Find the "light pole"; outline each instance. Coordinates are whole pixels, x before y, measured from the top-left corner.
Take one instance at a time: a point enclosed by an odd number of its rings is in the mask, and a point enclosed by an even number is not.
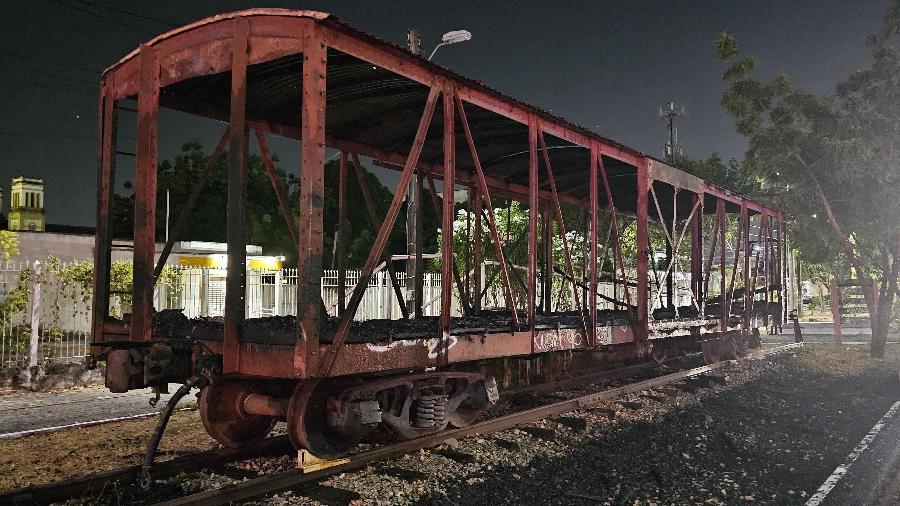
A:
[[[422,298],[424,265],[422,255],[423,251],[422,236],[422,213],[421,202],[423,190],[422,178],[414,173],[407,188],[406,230],[407,234],[406,279],[407,296],[405,301],[410,315],[415,318],[422,317]],[[442,41],[435,47],[427,59],[432,59],[439,47],[470,40],[472,36],[470,32],[462,29],[445,33],[442,37]],[[413,55],[422,56],[421,41],[421,34],[414,28],[410,28],[407,33],[408,49]]]
[[[467,41],[472,38],[472,34],[466,30],[456,30],[445,33],[442,37],[442,42],[437,45],[427,59],[430,61],[441,46],[454,44]]]

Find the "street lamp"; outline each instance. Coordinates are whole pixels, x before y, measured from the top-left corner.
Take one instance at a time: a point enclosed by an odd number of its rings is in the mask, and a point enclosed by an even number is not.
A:
[[[442,42],[436,46],[428,58],[430,61],[440,46],[454,44],[470,40],[472,38],[472,34],[466,30],[456,30],[445,33],[442,37]]]

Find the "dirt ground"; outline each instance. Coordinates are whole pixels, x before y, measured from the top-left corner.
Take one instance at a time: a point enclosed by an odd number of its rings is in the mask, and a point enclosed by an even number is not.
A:
[[[147,419],[119,422],[9,440],[0,440],[0,490],[16,488],[115,469],[127,465],[140,464],[148,439],[157,422],[156,416]],[[175,412],[160,445],[160,461],[182,454],[210,449],[218,445],[206,433],[195,410]]]

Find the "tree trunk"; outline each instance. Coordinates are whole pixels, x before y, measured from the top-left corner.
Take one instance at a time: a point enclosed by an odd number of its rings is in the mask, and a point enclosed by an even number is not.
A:
[[[871,356],[875,358],[882,358],[884,357],[891,312],[892,303],[880,303],[877,314],[871,315],[870,324],[872,333],[871,344]],[[887,304],[887,308],[883,307]]]

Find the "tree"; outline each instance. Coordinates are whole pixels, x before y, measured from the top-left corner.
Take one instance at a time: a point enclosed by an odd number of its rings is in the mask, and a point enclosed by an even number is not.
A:
[[[19,255],[19,246],[17,234],[11,231],[0,230],[0,257],[7,261],[11,258]]]
[[[248,159],[247,202],[248,243],[261,246],[265,254],[286,256],[286,265],[296,265],[297,255],[262,160],[258,155],[252,154]],[[191,193],[194,182],[200,178],[208,158],[199,142],[187,141],[174,159],[159,162],[157,176],[157,210],[156,237],[158,241],[165,240],[166,194],[168,190],[170,205],[170,225],[174,223]],[[214,165],[185,226],[177,240],[226,242],[227,177],[228,165],[227,156],[221,156]],[[359,268],[365,262],[378,231],[372,227],[354,169],[347,164],[346,214],[348,218],[347,268]],[[338,216],[337,195],[339,163],[335,160],[325,164],[325,199],[323,213],[323,267],[333,266],[333,244]],[[126,181],[122,186],[126,193],[113,195],[112,227],[113,238],[130,239],[133,235],[134,192],[132,182]],[[277,157],[273,156],[278,179],[283,189],[294,220],[291,226],[298,228],[300,179],[296,175],[280,168]],[[374,202],[380,225],[394,195],[373,174],[363,167],[364,180]],[[437,249],[437,219],[432,207],[430,194],[426,188],[424,195],[424,246],[431,253]],[[405,213],[400,212],[386,250],[394,253],[405,252]]]
[[[856,276],[866,285],[864,293],[871,320],[873,356],[882,357],[900,270],[900,198],[900,97],[900,59],[897,52],[897,35],[900,31],[900,0],[895,0],[884,19],[884,28],[867,40],[872,60],[868,67],[853,72],[827,96],[818,97],[794,86],[786,75],[779,75],[766,84],[752,74],[757,61],[752,57],[741,57],[735,38],[725,32],[716,42],[716,51],[727,66],[723,76],[729,86],[723,95],[722,105],[733,118],[739,132],[750,140],[744,164],[749,172],[766,181],[768,188],[780,188],[782,192],[771,195],[771,199],[788,212],[793,221],[791,229],[793,242],[807,261],[827,260],[839,251],[849,263]]]

